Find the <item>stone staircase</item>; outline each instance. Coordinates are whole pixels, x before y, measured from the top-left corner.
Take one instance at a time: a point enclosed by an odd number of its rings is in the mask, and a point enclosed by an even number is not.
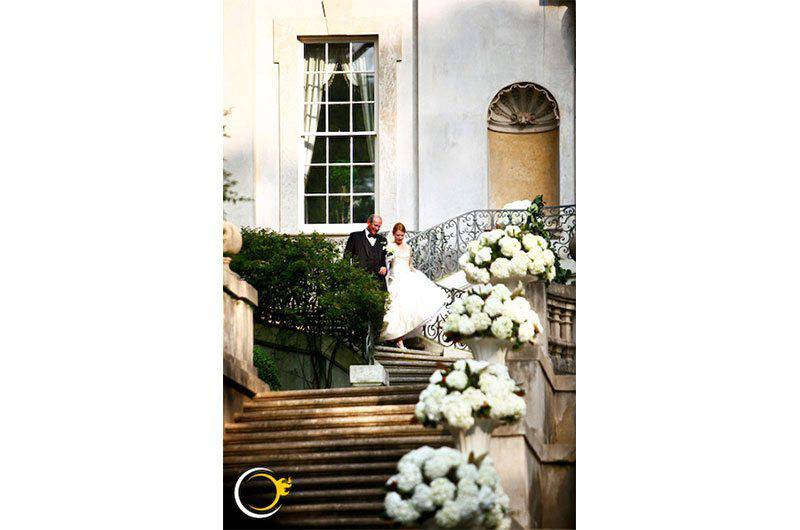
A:
[[[385,346],[375,346],[374,351],[374,360],[384,366],[389,377],[389,385],[405,384],[426,385],[432,373],[438,369],[447,369],[457,358],[444,357],[441,353],[434,353],[426,350],[402,349]]]
[[[409,450],[424,445],[435,447],[454,444],[452,437],[443,430],[427,429],[414,421],[414,406],[428,378],[442,357],[419,352],[405,353],[389,348],[379,347],[375,357],[392,373],[392,386],[268,392],[255,396],[225,427],[224,440],[225,528],[311,528],[344,529],[397,528],[397,524],[381,519],[385,481],[394,473],[397,460]],[[276,473],[276,478],[291,477],[292,486],[289,495],[282,498],[280,512],[266,519],[252,519],[241,514],[232,499],[233,486],[241,473],[253,467],[268,467]],[[271,502],[275,492],[262,487],[241,489],[249,499]]]

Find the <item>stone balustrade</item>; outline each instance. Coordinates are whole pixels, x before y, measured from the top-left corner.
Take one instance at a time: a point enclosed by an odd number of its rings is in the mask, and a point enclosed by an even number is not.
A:
[[[549,355],[553,363],[555,372],[559,374],[576,374],[576,366],[575,323],[576,317],[575,294],[576,286],[572,285],[550,284],[547,289],[547,315],[549,324],[548,331],[548,345]]]

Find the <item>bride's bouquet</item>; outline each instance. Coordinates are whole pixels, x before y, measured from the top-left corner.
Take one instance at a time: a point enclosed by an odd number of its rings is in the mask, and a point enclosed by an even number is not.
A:
[[[556,257],[547,239],[539,235],[523,231],[519,226],[511,224],[502,229],[498,228],[481,234],[478,239],[468,243],[466,251],[459,259],[459,264],[465,272],[468,281],[472,283],[488,283],[493,280],[503,280],[523,277],[529,275],[534,276],[541,280],[551,281],[556,277]]]
[[[398,249],[398,245],[393,241],[388,241],[385,247],[386,255],[386,261],[391,261],[394,257],[395,253]]]
[[[481,528],[507,530],[511,524],[508,514],[510,502],[500,483],[500,478],[494,468],[490,457],[469,460],[461,452],[449,447],[434,448],[423,446],[404,455],[397,464],[398,472],[387,481],[386,486],[389,491],[383,501],[387,517],[404,525],[421,524],[427,529],[432,522],[440,528],[476,529]]]
[[[523,417],[526,411],[526,404],[523,398],[524,392],[510,376],[505,365],[480,361],[459,359],[448,371],[438,370],[431,375],[429,385],[421,392],[415,408],[415,417],[427,427],[435,427],[444,423],[454,428],[467,430],[473,426],[476,419],[491,419],[503,423],[512,423]]]
[[[517,290],[512,293],[504,284],[480,284],[471,286],[467,291],[468,295],[462,300],[455,301],[450,307],[450,312],[444,326],[446,337],[450,340],[459,340],[482,337],[489,337],[510,341],[515,349],[526,343],[533,343],[543,331],[539,316],[531,307],[521,290]]]

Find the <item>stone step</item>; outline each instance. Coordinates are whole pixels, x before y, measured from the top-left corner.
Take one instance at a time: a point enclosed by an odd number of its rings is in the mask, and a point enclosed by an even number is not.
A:
[[[231,423],[226,424],[225,429],[226,433],[259,432],[264,430],[271,431],[281,431],[314,428],[315,427],[323,428],[355,426],[402,425],[410,423],[414,414],[374,414],[352,415],[335,417],[325,416],[296,419],[285,419]]]
[[[439,368],[433,367],[415,367],[399,366],[397,367],[387,367],[386,369],[387,373],[392,374],[410,374],[425,375],[429,376]]]
[[[431,357],[442,357],[441,353],[430,352],[426,350],[410,349],[403,349],[395,347],[383,346],[375,346],[373,351],[378,352],[397,353],[419,355]]]
[[[451,435],[430,430],[424,434],[409,436],[384,437],[370,436],[355,438],[345,438],[292,441],[279,441],[255,443],[225,443],[224,451],[226,456],[236,454],[256,453],[266,455],[271,455],[270,460],[283,461],[281,457],[290,452],[295,453],[305,452],[334,451],[341,448],[354,449],[364,449],[395,448],[402,447],[410,449],[425,445],[439,444],[440,445],[454,443]]]
[[[386,361],[425,361],[431,363],[443,363],[450,364],[457,359],[453,359],[439,356],[423,355],[419,355],[387,352],[385,353],[376,352],[375,359],[382,364]]]
[[[372,415],[413,414],[416,401],[410,403],[395,405],[375,405],[340,407],[324,407],[301,409],[289,409],[285,410],[273,409],[254,410],[246,413],[237,413],[234,417],[234,423],[227,424],[227,426],[234,427],[246,422],[256,422],[291,419],[348,417]]]
[[[335,428],[322,428],[291,431],[268,431],[237,433],[225,433],[224,438],[224,445],[226,450],[231,449],[239,444],[248,444],[273,441],[308,440],[316,440],[350,438],[369,437],[379,436],[384,437],[394,437],[423,435],[438,431],[431,429],[427,429],[419,423],[412,424],[412,418],[408,418],[407,424],[401,425],[367,426]]]
[[[361,396],[375,395],[394,394],[407,391],[412,393],[415,388],[410,388],[406,389],[402,388],[389,389],[388,387],[379,387],[347,387],[324,389],[291,390],[260,393],[253,398],[253,401],[260,401],[278,399],[290,399],[311,398]]]
[[[359,499],[332,503],[312,503],[281,506],[280,514],[309,513],[323,513],[328,514],[332,512],[338,513],[349,512],[370,512],[381,513],[384,508],[384,504],[382,500],[379,501],[366,502]]]
[[[340,486],[362,486],[383,487],[388,480],[394,473],[389,472],[378,474],[343,474],[328,476],[292,476],[292,487],[293,491],[301,491],[339,489]],[[254,492],[262,491],[265,489],[263,484],[257,484],[245,482],[240,487],[243,491]]]
[[[224,454],[223,463],[226,469],[253,464],[264,466],[269,466],[269,462],[279,462],[283,465],[288,465],[296,463],[310,464],[328,464],[391,461],[396,462],[409,450],[405,448],[385,448],[373,450],[366,449],[347,451],[326,451],[312,452],[264,451],[254,454]],[[445,443],[441,443],[436,446],[453,445],[453,439]]]
[[[384,360],[379,360],[380,364],[387,370],[393,367],[421,367],[434,369],[438,368],[447,369],[452,365],[452,362],[438,361],[416,360],[394,359],[388,359]]]
[[[317,398],[276,400],[264,400],[245,402],[243,408],[244,412],[267,409],[295,409],[345,406],[394,405],[416,403],[420,389],[413,392],[405,392],[398,394],[372,395],[364,396]]]
[[[276,475],[292,477],[306,475],[317,475],[334,474],[338,475],[349,474],[381,474],[386,473],[390,475],[396,472],[397,459],[393,458],[385,461],[371,462],[320,464],[301,463],[292,465],[283,464],[272,466],[268,466]],[[235,483],[241,474],[249,469],[249,465],[234,467],[229,467],[224,470],[224,483]]]
[[[362,530],[382,528],[401,528],[398,524],[394,522],[381,519],[379,515],[347,516],[342,516],[331,515],[327,516],[305,516],[296,518],[292,517],[286,517],[276,518],[274,527],[271,522],[270,528],[301,528],[308,529],[315,528],[348,529],[357,529]],[[412,527],[402,527],[405,528],[414,528]]]
[[[391,376],[393,375],[389,374],[389,378],[390,386],[396,384],[421,383],[429,383],[429,376],[399,375]]]

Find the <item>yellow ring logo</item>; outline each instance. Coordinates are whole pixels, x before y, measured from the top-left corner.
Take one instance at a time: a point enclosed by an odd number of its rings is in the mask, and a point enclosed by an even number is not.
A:
[[[234,491],[234,498],[240,510],[247,515],[254,518],[266,518],[276,513],[281,507],[279,504],[281,497],[285,496],[289,494],[289,489],[292,485],[291,478],[281,478],[276,480],[273,475],[273,471],[267,468],[251,468],[243,473],[237,480]],[[275,488],[275,496],[271,503],[265,506],[260,507],[248,504],[246,508],[240,497],[239,491],[242,484],[258,477],[262,477],[271,481]]]

